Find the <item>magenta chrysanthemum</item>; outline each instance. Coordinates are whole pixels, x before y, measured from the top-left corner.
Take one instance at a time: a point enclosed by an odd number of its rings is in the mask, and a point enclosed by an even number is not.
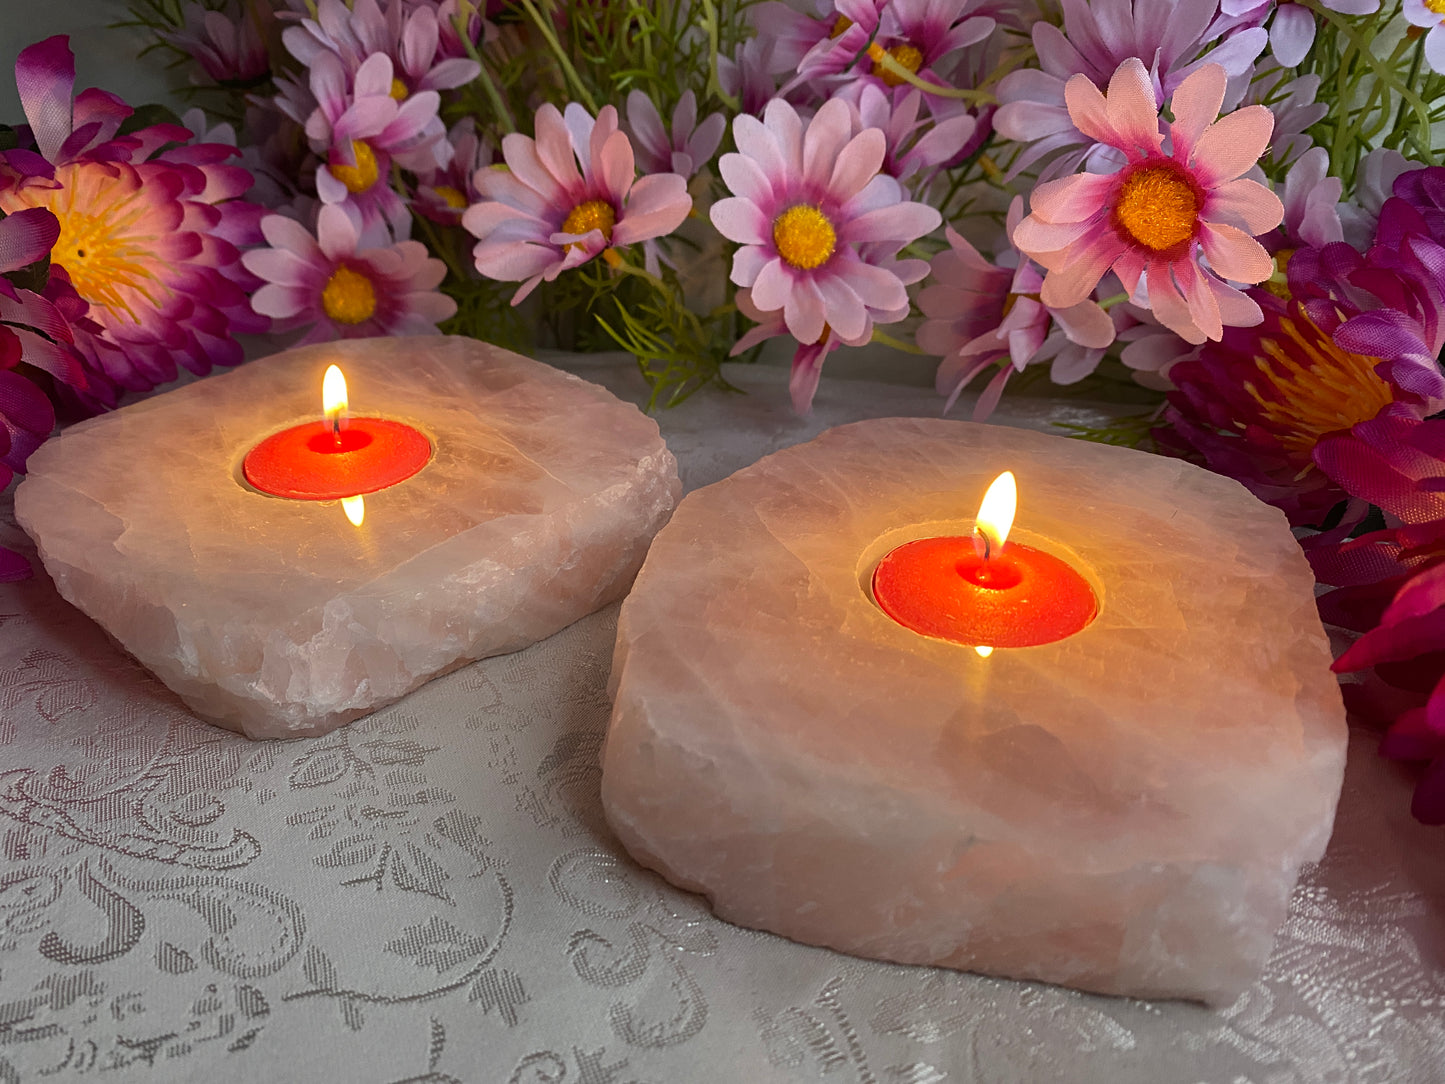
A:
[[[885,133],[873,127],[854,134],[850,106],[837,98],[824,104],[806,127],[790,104],[777,98],[768,104],[763,120],[739,115],[732,126],[738,152],[722,156],[720,170],[734,196],[711,207],[711,219],[721,234],[742,245],[734,257],[731,281],[750,290],[752,303],[764,314],[781,310],[788,332],[805,345],[820,341],[828,328],[850,346],[868,340],[874,321],[891,322],[907,314],[907,286],[928,273],[924,260],[896,260],[899,249],[937,228],[942,218],[934,208],[906,200],[896,180],[880,173],[886,151]]]
[[[693,205],[684,178],[672,172],[635,179],[634,151],[626,134],[619,130],[617,110],[605,105],[595,120],[580,106],[572,102],[564,115],[549,104],[538,109],[535,140],[513,132],[503,139],[502,151],[508,170],[479,171],[475,183],[485,198],[465,211],[461,224],[480,240],[473,250],[477,270],[491,279],[523,282],[512,301],[516,305],[544,279],[551,282],[563,271],[582,265],[606,250],[664,236],[681,225]]]
[[[118,386],[143,390],[175,377],[177,361],[197,373],[242,360],[234,333],[264,331],[268,323],[251,311],[244,291],[254,283],[241,266],[235,240],[248,239],[260,210],[238,199],[253,183],[248,171],[228,163],[236,148],[215,144],[165,145],[192,139],[188,129],[161,124],[117,138],[118,126],[132,111],[112,95],[88,89],[72,102],[75,64],[66,38],[58,36],[24,50],[16,61],[17,83],[35,144],[34,151],[10,151],[1,156],[16,182],[0,193],[0,210],[9,213],[28,207],[44,207],[57,217],[61,231],[52,253],[52,263],[63,268],[99,328],[76,335],[76,345],[94,372]]]
[[[246,267],[266,282],[253,296],[254,307],[286,328],[310,326],[301,343],[347,338],[436,333],[437,323],[455,314],[455,301],[434,289],[445,275],[445,264],[428,256],[422,243],[408,240],[377,247],[361,247],[361,227],[342,206],[328,205],[321,208],[315,238],[299,223],[279,215],[266,216],[261,225],[270,248],[253,250],[245,254]]]
[[[1084,75],[1072,78],[1065,89],[1071,118],[1083,133],[1123,153],[1128,164],[1113,174],[1079,174],[1038,185],[1031,196],[1031,214],[1014,231],[1013,242],[1049,270],[1040,295],[1047,306],[1064,309],[1087,298],[1106,271],[1114,271],[1132,296],[1146,288],[1149,306],[1159,321],[1192,343],[1220,339],[1224,325],[1250,326],[1261,319],[1258,304],[1222,279],[1254,284],[1271,277],[1274,261],[1254,237],[1276,227],[1283,218],[1283,204],[1267,187],[1243,177],[1268,145],[1273,118],[1263,106],[1249,106],[1217,119],[1225,92],[1227,73],[1217,65],[1205,65],[1183,81],[1172,98],[1171,151],[1166,155],[1149,73],[1136,57],[1119,65],[1104,96]]]

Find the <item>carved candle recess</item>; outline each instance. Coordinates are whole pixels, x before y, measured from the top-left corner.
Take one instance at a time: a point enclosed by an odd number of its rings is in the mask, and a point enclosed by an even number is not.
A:
[[[847,425],[772,456],[684,499],[655,542],[620,616],[602,791],[608,821],[630,853],[677,885],[705,894],[723,919],[864,956],[1056,982],[1096,992],[1230,1002],[1263,968],[1301,865],[1322,856],[1342,782],[1347,727],[1326,639],[1315,610],[1312,575],[1282,516],[1229,480],[1177,460],[1014,429],[936,420],[888,419]],[[1016,542],[1067,571],[1040,612],[1013,589],[1030,575],[974,548],[979,493],[1003,470],[1018,476],[1019,515],[1000,560]],[[898,594],[943,613],[960,577],[1012,616],[1002,624],[957,635],[896,620]],[[1084,608],[1033,646],[1005,646],[1004,625],[1033,627],[1072,600]],[[913,577],[893,578],[888,567],[924,538],[952,547]]]

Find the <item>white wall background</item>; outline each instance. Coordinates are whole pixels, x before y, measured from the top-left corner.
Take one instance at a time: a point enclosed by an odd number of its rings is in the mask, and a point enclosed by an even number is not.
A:
[[[0,0],[0,122],[15,124],[25,122],[14,84],[14,64],[17,54],[28,45],[56,34],[69,34],[77,65],[77,90],[94,85],[119,94],[133,105],[164,100],[174,108],[178,103],[167,96],[167,88],[180,82],[179,76],[164,69],[162,56],[154,54],[137,63],[137,55],[148,39],[135,28],[117,29],[112,25],[130,17],[126,0]]]

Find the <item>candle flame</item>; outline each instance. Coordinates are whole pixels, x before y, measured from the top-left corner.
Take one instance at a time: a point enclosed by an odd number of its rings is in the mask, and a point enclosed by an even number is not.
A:
[[[348,409],[348,394],[345,378],[339,367],[333,364],[326,370],[323,380],[322,398],[323,402],[323,414],[327,424],[333,431],[339,441],[339,434],[344,422]]]
[[[974,647],[976,652],[981,658],[988,658],[994,651],[993,646],[979,645]]]
[[[365,512],[364,497],[359,495],[343,498],[341,502],[344,513],[353,526],[360,527],[363,523]]]
[[[981,555],[986,559],[1000,550],[1006,541],[1014,519],[1017,502],[1017,489],[1014,476],[1011,471],[1005,471],[992,482],[985,494],[978,513],[975,529],[975,544]]]

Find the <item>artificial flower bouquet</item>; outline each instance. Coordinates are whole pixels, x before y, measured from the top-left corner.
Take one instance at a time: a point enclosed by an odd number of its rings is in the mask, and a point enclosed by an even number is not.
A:
[[[974,418],[986,418],[1012,380],[1105,394],[1131,388],[1127,417],[1091,438],[1146,443],[1234,476],[1301,526],[1329,621],[1362,634],[1338,661],[1353,710],[1387,724],[1386,754],[1427,764],[1414,801],[1420,819],[1445,823],[1445,419],[1432,416],[1445,404],[1445,174],[1435,145],[1445,114],[1445,0],[486,0],[133,0],[134,19],[187,75],[196,107],[180,117],[136,110],[100,89],[73,95],[74,65],[63,37],[24,50],[15,73],[28,124],[0,133],[0,471],[5,482],[61,417],[112,407],[120,394],[242,359],[238,335],[267,331],[284,341],[451,331],[522,347],[628,348],[663,403],[718,381],[720,363],[777,339],[792,351],[792,403],[806,413],[830,353],[874,341],[937,358],[941,410],[972,387]]]

